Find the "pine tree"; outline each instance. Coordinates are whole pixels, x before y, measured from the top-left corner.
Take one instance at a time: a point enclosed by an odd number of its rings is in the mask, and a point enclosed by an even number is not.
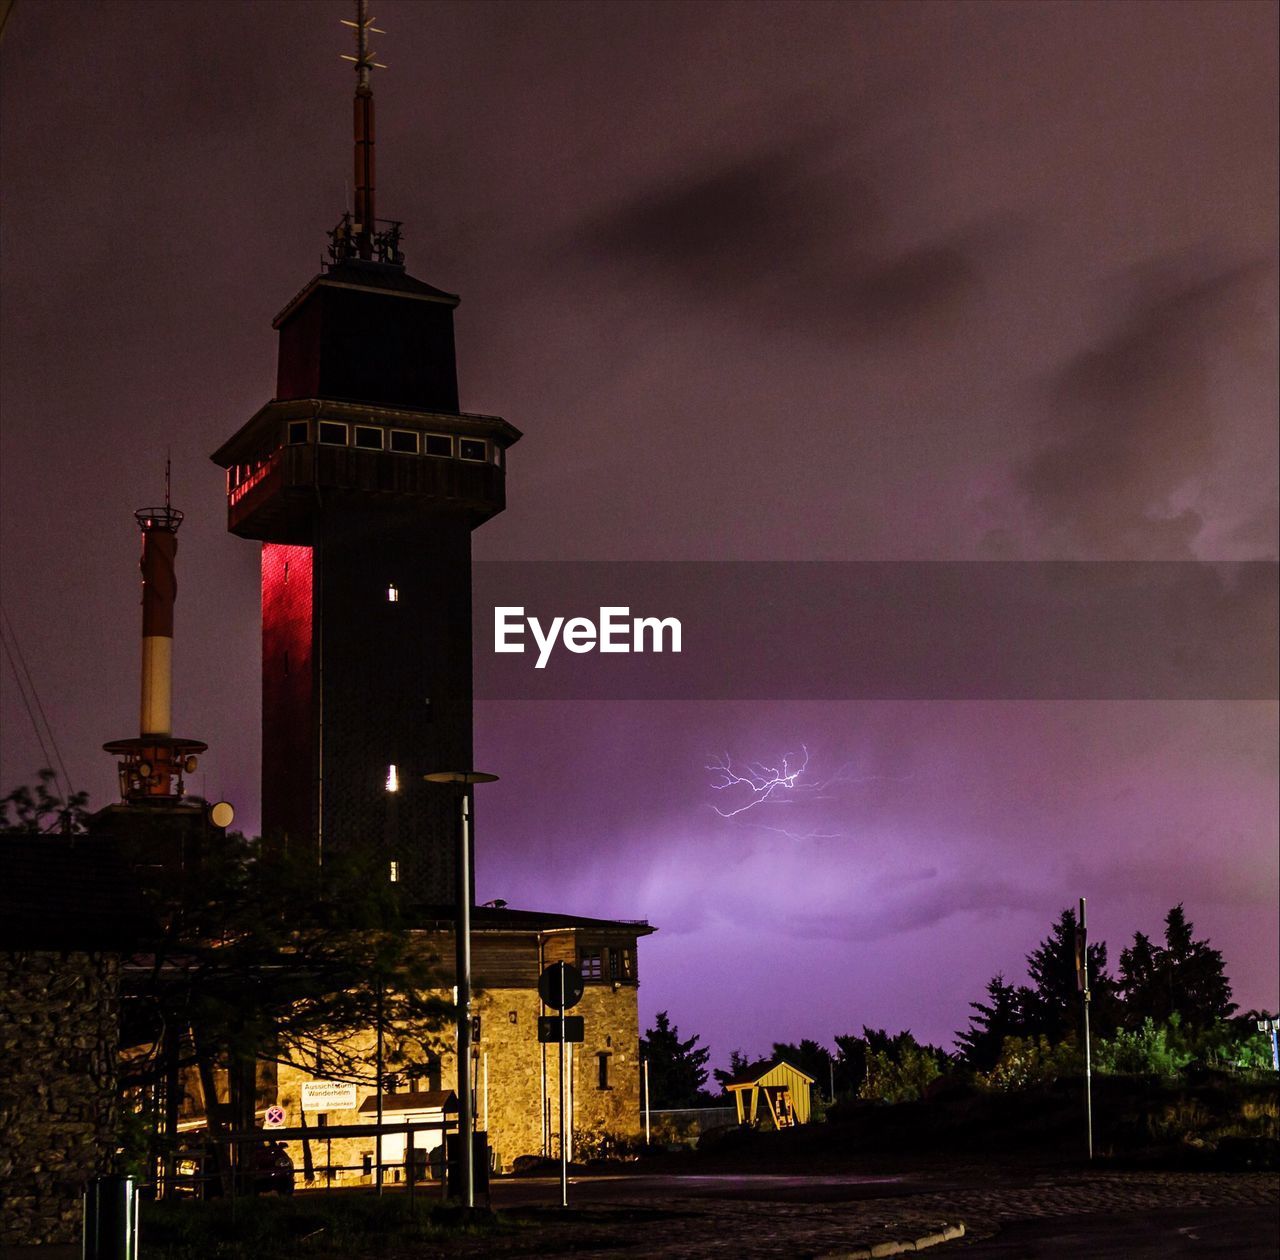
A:
[[[1136,1027],[1148,1017],[1161,1024],[1177,1013],[1184,1027],[1202,1029],[1227,1018],[1237,1009],[1220,951],[1211,947],[1207,939],[1197,941],[1181,902],[1166,915],[1164,945],[1154,947],[1145,935],[1136,932],[1133,945],[1122,952],[1120,962],[1120,986],[1124,995],[1126,1025]]]
[[[1044,1035],[1054,1044],[1082,1030],[1082,1006],[1075,966],[1076,912],[1069,908],[1063,911],[1046,939],[1027,957],[1027,971],[1032,984],[1025,1008],[1027,1034],[1035,1036]],[[1087,947],[1092,1032],[1100,1034],[1114,1030],[1119,1012],[1115,996],[1116,984],[1107,972],[1107,950],[1104,941]]]
[[[652,1105],[658,1108],[684,1108],[704,1105],[710,1100],[704,1089],[708,1075],[706,1064],[710,1054],[709,1048],[698,1046],[699,1035],[681,1041],[677,1027],[670,1023],[668,1012],[662,1011],[657,1014],[654,1028],[648,1030],[641,1042],[641,1052],[649,1066],[649,1086]]]
[[[1031,995],[1028,989],[1005,982],[1003,974],[997,974],[987,985],[988,1003],[974,1002],[970,1004],[973,1011],[968,1029],[957,1032],[956,1039],[960,1055],[964,1062],[977,1071],[990,1072],[999,1060],[1006,1037],[1023,1037],[1026,1032],[1026,1008]]]

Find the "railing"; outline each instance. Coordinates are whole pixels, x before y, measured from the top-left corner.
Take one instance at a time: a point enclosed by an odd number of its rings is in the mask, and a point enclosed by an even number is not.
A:
[[[397,1173],[394,1183],[383,1177],[382,1184],[403,1184],[412,1198],[417,1184],[439,1179],[442,1195],[447,1192],[443,1143],[430,1153],[412,1143],[412,1134],[424,1131],[441,1131],[444,1138],[459,1131],[456,1119],[449,1120],[263,1129],[225,1134],[205,1134],[202,1147],[176,1152],[172,1160],[174,1172],[140,1184],[141,1189],[166,1198],[207,1196],[212,1192],[231,1196],[277,1191],[291,1194],[297,1186],[299,1170],[293,1162],[269,1164],[253,1162],[253,1151],[269,1143],[296,1141],[312,1143],[344,1138],[372,1140],[377,1151],[377,1137],[406,1135],[404,1157],[399,1160],[363,1160],[357,1164],[334,1163],[328,1158],[313,1165],[315,1173],[323,1174],[324,1190],[332,1190],[336,1172],[358,1172],[369,1178],[368,1188],[377,1188],[380,1171]],[[213,1149],[220,1145],[230,1148],[229,1168],[219,1170]],[[196,1172],[180,1172],[182,1164],[195,1165]]]

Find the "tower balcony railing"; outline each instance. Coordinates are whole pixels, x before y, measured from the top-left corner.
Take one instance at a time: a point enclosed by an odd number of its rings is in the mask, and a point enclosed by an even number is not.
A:
[[[280,542],[307,542],[310,538],[310,522],[319,503],[358,502],[373,506],[380,502],[461,511],[471,515],[476,524],[501,510],[505,503],[505,475],[500,465],[444,459],[412,459],[377,451],[309,444],[280,448],[258,463],[231,470],[228,491],[228,529],[242,536]]]

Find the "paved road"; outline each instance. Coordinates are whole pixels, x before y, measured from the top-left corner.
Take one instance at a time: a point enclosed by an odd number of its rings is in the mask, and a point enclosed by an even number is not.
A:
[[[934,1188],[927,1183],[898,1175],[876,1176],[845,1174],[814,1176],[759,1174],[639,1175],[574,1176],[569,1179],[569,1205],[604,1204],[620,1201],[643,1201],[657,1204],[677,1198],[756,1199],[811,1204],[852,1202],[871,1198],[900,1197]],[[502,1210],[528,1206],[559,1206],[561,1185],[557,1177],[497,1178],[492,1183],[492,1207]]]
[[[537,1226],[487,1248],[486,1254],[576,1258],[642,1257],[646,1260],[696,1260],[723,1257],[745,1260],[838,1256],[878,1242],[914,1240],[963,1221],[968,1233],[963,1241],[941,1244],[938,1254],[1010,1260],[1154,1260],[1165,1257],[1239,1256],[1246,1260],[1274,1260],[1280,1252],[1280,1180],[1276,1176],[1076,1170],[1029,1172],[972,1169],[900,1175],[631,1175],[572,1179],[569,1215],[560,1214],[557,1178],[502,1180],[494,1183],[494,1206],[526,1214]]]
[[[1134,1215],[1088,1214],[1050,1220],[1014,1222],[1003,1225],[995,1237],[966,1248],[961,1254],[985,1260],[1060,1260],[1162,1260],[1166,1257],[1231,1257],[1235,1260],[1274,1260],[1280,1253],[1280,1219],[1274,1206],[1250,1208],[1179,1210]]]

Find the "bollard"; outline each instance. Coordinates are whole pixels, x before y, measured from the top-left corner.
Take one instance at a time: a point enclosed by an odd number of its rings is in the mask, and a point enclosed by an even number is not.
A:
[[[93,1178],[85,1190],[82,1260],[138,1260],[138,1187],[133,1177],[114,1174]]]

